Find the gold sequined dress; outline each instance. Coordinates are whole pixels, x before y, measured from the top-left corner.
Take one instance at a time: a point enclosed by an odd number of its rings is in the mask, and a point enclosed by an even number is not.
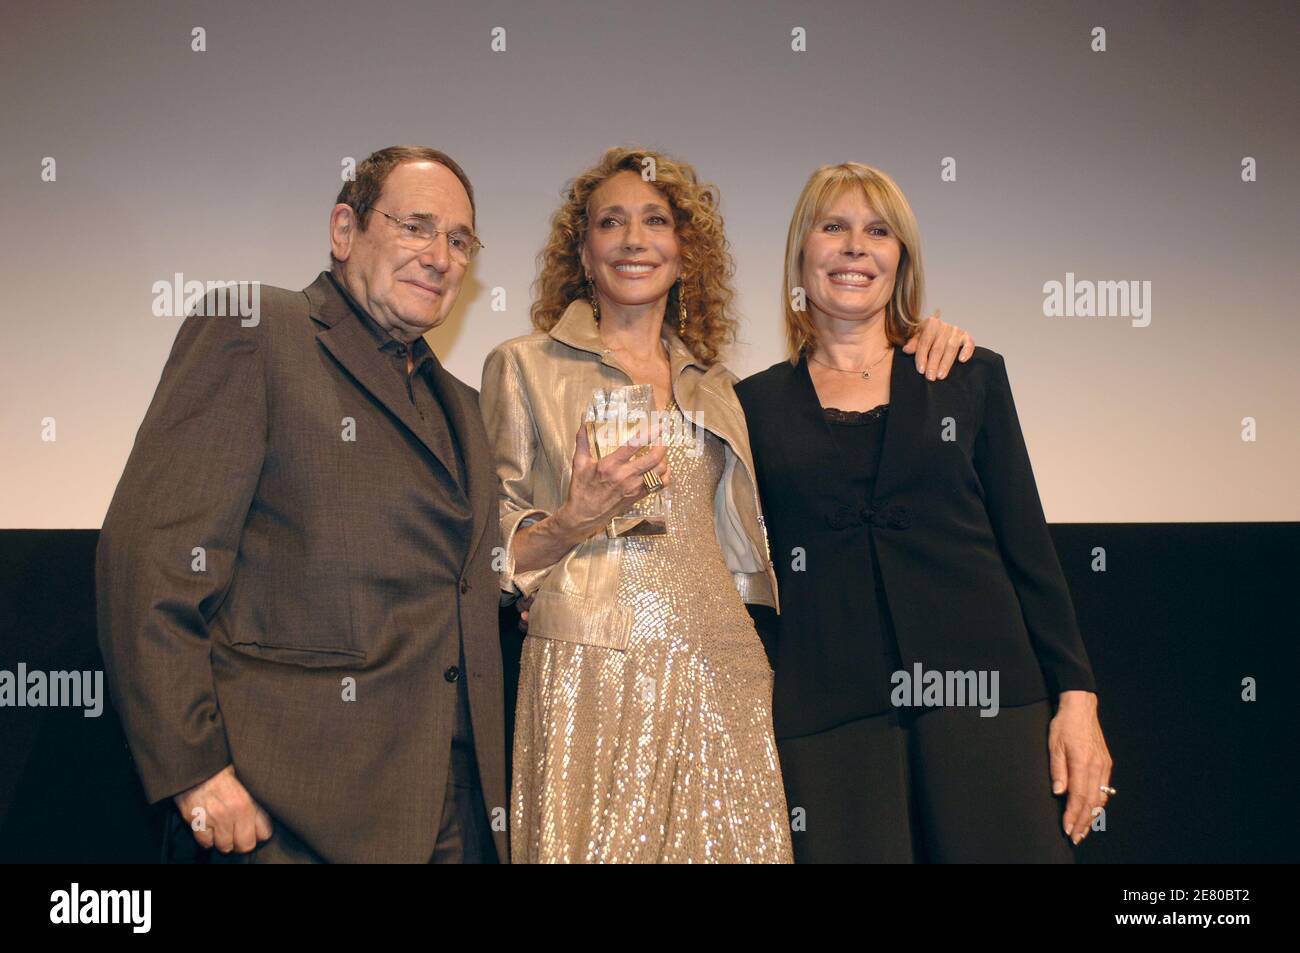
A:
[[[724,466],[724,444],[701,427],[687,433],[674,404],[670,420],[668,535],[623,539],[618,600],[634,610],[633,630],[625,651],[533,636],[525,640],[521,665],[513,759],[511,851],[513,862],[792,862],[788,817],[773,732],[771,706],[772,673],[759,637],[735,587],[714,532],[714,497]]]

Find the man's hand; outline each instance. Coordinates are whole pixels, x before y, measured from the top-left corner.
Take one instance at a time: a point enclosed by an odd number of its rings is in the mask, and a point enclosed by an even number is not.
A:
[[[916,365],[918,372],[925,374],[929,380],[945,379],[956,358],[965,363],[973,355],[975,344],[970,334],[958,327],[942,322],[939,317],[940,312],[937,308],[935,314],[923,320],[918,331],[907,342],[903,348],[904,353],[916,355]]]
[[[517,601],[515,605],[520,617],[518,626],[521,632],[527,634],[528,626],[529,610],[535,598],[535,593]]]
[[[271,838],[273,831],[270,816],[252,798],[236,776],[233,765],[228,765],[210,778],[175,796],[173,800],[199,845],[205,848],[216,847],[222,854],[250,852],[261,842]]]

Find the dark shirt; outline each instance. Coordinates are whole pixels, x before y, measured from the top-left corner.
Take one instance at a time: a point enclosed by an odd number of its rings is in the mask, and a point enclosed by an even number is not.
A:
[[[377,323],[355,300],[344,286],[331,273],[330,278],[402,381],[412,405],[416,407],[426,431],[425,435],[440,450],[440,455],[458,486],[465,491],[465,468],[458,441],[438,395],[435,380],[436,374],[442,370],[434,354],[423,337],[419,337],[409,346],[399,341]],[[408,355],[411,359],[412,370],[408,371]]]
[[[868,502],[872,499],[883,443],[888,404],[883,404],[864,412],[825,408],[824,413],[854,489],[856,498]],[[874,613],[869,609],[866,613],[867,630],[861,634],[870,642],[879,642],[881,653],[891,672],[903,668],[874,545],[874,534],[867,534],[872,543],[869,560],[875,598]],[[883,702],[877,684],[868,693],[868,705],[881,711],[889,707],[887,694],[891,686],[884,686],[885,695]]]
[[[787,716],[777,720],[777,738],[792,737],[890,711],[891,674],[903,667],[876,554],[872,526],[855,520],[833,531],[815,523],[811,532],[793,530],[808,523],[777,518],[767,520],[782,604],[773,642],[799,642],[800,672],[792,675],[789,665],[776,666],[778,698],[787,702],[790,691],[813,691],[796,707],[802,714],[796,727]],[[853,511],[871,502],[883,446],[888,405],[861,412],[822,408],[826,429],[821,433],[836,464],[834,483],[836,500]],[[759,471],[770,469],[775,462],[767,458]],[[780,710],[788,714],[791,704],[783,704]]]

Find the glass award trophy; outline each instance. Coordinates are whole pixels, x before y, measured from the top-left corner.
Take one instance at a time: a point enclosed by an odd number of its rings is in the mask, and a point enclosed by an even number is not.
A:
[[[652,385],[642,384],[595,390],[585,416],[588,442],[593,457],[598,460],[618,450],[638,434],[648,435],[654,408],[654,395]],[[639,500],[629,509],[609,522],[606,532],[609,537],[660,535],[667,534],[667,514],[663,493],[663,486],[652,472],[646,478],[653,491]],[[648,452],[648,447],[637,454]]]

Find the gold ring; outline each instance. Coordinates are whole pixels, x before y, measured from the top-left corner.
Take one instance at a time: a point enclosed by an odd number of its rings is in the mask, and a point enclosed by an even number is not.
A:
[[[642,479],[644,485],[650,490],[654,490],[663,486],[662,482],[653,470],[649,470],[644,473]]]

